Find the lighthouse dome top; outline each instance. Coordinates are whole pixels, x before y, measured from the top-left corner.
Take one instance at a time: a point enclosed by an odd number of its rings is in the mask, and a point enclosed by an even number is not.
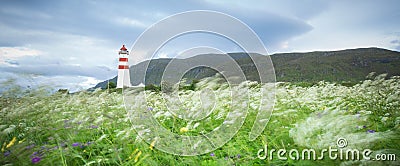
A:
[[[125,45],[122,45],[121,49],[120,47],[119,55],[124,54],[129,55],[129,50],[128,52],[127,48],[125,48]]]
[[[121,49],[120,47],[120,50],[125,51],[127,51],[127,48],[126,50],[125,45],[122,45]]]

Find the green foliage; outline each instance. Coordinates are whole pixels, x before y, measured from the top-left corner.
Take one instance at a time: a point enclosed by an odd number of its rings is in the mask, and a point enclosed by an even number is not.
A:
[[[196,90],[196,83],[200,82],[198,81],[200,80],[195,79],[193,80],[192,80],[190,84],[181,86],[178,88],[181,90],[192,90],[192,91]]]
[[[112,89],[116,88],[116,84],[115,83],[110,81],[109,83],[108,81],[108,89]]]
[[[61,93],[64,94],[62,93],[67,94],[69,93],[69,90],[67,89],[60,89],[56,92],[59,93]]]
[[[258,111],[256,106],[258,102],[257,97],[261,92],[259,88],[264,86],[252,82],[249,89],[250,93],[249,112],[243,125],[237,134],[223,146],[210,153],[197,156],[184,157],[168,154],[156,149],[151,149],[149,144],[140,139],[133,128],[123,103],[123,97],[121,93],[98,89],[92,92],[81,92],[70,94],[60,93],[48,94],[46,90],[36,89],[15,98],[0,97],[0,143],[2,147],[0,158],[0,165],[32,165],[32,156],[42,158],[36,165],[338,165],[342,164],[371,165],[378,165],[390,164],[389,162],[367,161],[357,161],[351,162],[325,159],[316,161],[288,160],[280,160],[275,157],[273,160],[261,160],[257,158],[257,151],[266,145],[270,148],[299,149],[314,148],[318,151],[327,146],[334,145],[338,136],[346,138],[351,148],[363,149],[368,148],[374,151],[392,150],[391,152],[399,154],[400,148],[399,132],[400,126],[400,101],[400,77],[394,77],[387,79],[381,75],[352,86],[345,86],[338,84],[326,82],[319,82],[310,86],[306,86],[287,83],[277,86],[276,93],[276,102],[273,113],[267,126],[260,136],[254,141],[248,141],[248,134],[252,127]],[[184,90],[180,91],[185,108],[199,107],[201,100],[195,95],[204,89],[211,89],[215,91],[217,104],[214,111],[205,119],[197,123],[189,123],[184,120],[169,114],[162,98],[161,89],[156,86],[147,86],[148,104],[159,123],[172,132],[185,135],[197,135],[203,131],[210,131],[224,122],[224,118],[231,109],[229,105],[231,91],[223,84],[214,84],[220,80],[206,79],[192,84],[196,90]],[[184,133],[178,132],[181,127],[187,127],[188,131]],[[394,161],[392,165],[398,165],[398,161]],[[242,90],[246,87],[242,87],[235,90]],[[138,97],[144,93],[138,92]],[[14,137],[15,143],[11,144]]]
[[[145,86],[145,90],[147,90],[155,92],[160,92],[161,91],[161,87],[159,86],[157,86],[153,84],[149,84]]]

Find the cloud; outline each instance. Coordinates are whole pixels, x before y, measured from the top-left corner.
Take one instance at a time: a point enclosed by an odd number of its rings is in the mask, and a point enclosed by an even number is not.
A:
[[[83,87],[86,88],[94,87],[97,83],[99,83],[100,81],[104,81],[103,80],[99,80],[93,77],[86,77],[86,81],[85,81],[79,84]]]
[[[269,13],[265,13],[261,12],[252,16],[248,16],[248,20],[247,24],[254,30],[264,43],[267,48],[272,52],[280,49],[281,43],[296,37],[300,36],[309,32],[313,30],[313,26],[309,25],[306,21],[276,15]]]
[[[17,60],[20,58],[30,56],[37,56],[41,54],[42,54],[42,52],[38,50],[28,48],[24,47],[0,47],[0,65],[3,64],[7,64],[16,65],[19,63],[15,60]]]
[[[11,66],[18,66],[19,64],[17,61],[8,59],[6,61],[5,59],[5,63]]]
[[[286,50],[281,50],[282,52],[299,51],[332,50],[365,47],[380,47],[392,49],[395,48],[389,43],[396,35],[392,33],[400,30],[400,25],[397,20],[400,13],[397,7],[400,3],[399,1],[386,1],[383,3],[376,1],[337,1],[329,3],[329,8],[317,16],[307,21],[313,28],[312,30],[302,35],[293,38],[288,41],[289,48]]]
[[[23,74],[29,74],[45,76],[80,76],[91,77],[99,79],[106,79],[114,76],[117,71],[103,66],[82,66],[79,64],[36,64],[32,65],[26,64],[20,64],[17,66],[0,66],[0,71],[5,72]]]
[[[17,85],[23,88],[36,88],[42,86],[48,87],[48,90],[67,89],[71,92],[75,92],[93,87],[98,83],[102,81],[93,77],[77,76],[46,76],[38,75],[23,73],[22,74],[18,73],[12,73],[4,72],[0,71],[0,74],[5,77],[0,78],[0,84],[4,83],[10,80],[15,80],[11,86],[15,86]],[[0,95],[5,90],[3,86],[0,90]]]
[[[18,63],[13,65],[0,65],[0,71],[5,72],[25,74],[32,74],[44,76],[78,76],[93,77],[99,79],[106,79],[110,77],[114,76],[117,71],[116,68],[111,67],[100,64],[96,64],[96,60],[93,60],[92,63],[87,62],[87,64],[78,62],[86,60],[84,59],[79,59],[73,60],[60,58],[56,58],[51,56],[46,56],[42,55],[38,56],[28,57],[22,58],[17,61],[6,61],[9,63]],[[113,58],[113,60],[117,61],[117,58]],[[117,57],[117,55],[114,56]],[[117,64],[114,65],[117,66]]]
[[[262,40],[270,53],[281,52],[323,50],[331,50],[347,48],[374,46],[400,50],[398,30],[400,26],[398,21],[400,1],[390,0],[384,2],[374,1],[317,1],[307,0],[301,1],[283,0],[279,1],[267,0],[243,1],[236,0],[198,1],[193,0],[183,1],[166,0],[149,3],[145,1],[81,1],[77,0],[65,1],[48,1],[32,0],[30,1],[2,1],[0,7],[0,73],[10,73],[0,76],[0,80],[15,73],[19,75],[25,73],[42,75],[34,78],[44,80],[48,78],[63,80],[57,82],[72,86],[87,81],[86,86],[94,82],[116,75],[117,57],[117,52],[122,43],[130,47],[146,28],[169,15],[190,10],[213,10],[226,13],[239,19],[252,28]],[[215,37],[192,37],[188,36],[171,43],[160,50],[162,57],[171,57],[183,50],[197,46],[211,46],[226,52],[241,50],[227,42],[222,42]],[[149,52],[144,50],[130,50],[136,56],[131,59],[138,62],[144,59]]]
[[[110,48],[109,43],[102,40],[89,37],[65,34],[58,34],[57,36],[53,36],[49,33],[42,32],[44,38],[48,38],[53,43],[36,43],[30,46],[33,47],[38,48],[38,50],[24,47],[0,47],[0,63],[0,71],[4,72],[20,74],[27,74],[40,75],[44,77],[67,76],[76,76],[91,77],[103,80],[112,77],[116,74],[117,58],[117,49]],[[115,44],[114,44],[115,48],[120,47]]]
[[[391,43],[393,47],[398,51],[400,51],[400,40],[396,39],[391,41],[390,40],[390,45]]]
[[[245,7],[228,5],[218,5],[205,1],[187,1],[183,2],[167,1],[162,1],[149,5],[144,2],[140,2],[122,1],[118,3],[105,2],[75,1],[68,1],[61,3],[40,3],[40,1],[23,3],[15,2],[8,2],[2,7],[0,7],[3,14],[0,18],[6,21],[2,29],[5,28],[7,32],[0,32],[0,36],[4,39],[10,38],[14,41],[2,41],[0,38],[0,44],[14,43],[16,45],[23,45],[28,43],[49,42],[46,37],[41,36],[51,32],[53,37],[59,34],[70,34],[86,36],[117,42],[126,41],[133,42],[145,28],[163,18],[172,14],[189,10],[202,9],[221,11],[229,14],[242,20],[253,28],[262,38],[268,44],[278,43],[289,38],[306,32],[311,29],[307,23],[288,15],[268,11],[260,9],[258,2],[254,3],[248,3]],[[28,41],[22,43],[29,35],[30,37]],[[266,6],[270,4],[277,4],[269,2]],[[249,14],[249,9],[253,12]]]
[[[168,53],[162,52],[161,52],[157,54],[158,56],[154,58],[169,58]]]
[[[126,25],[138,28],[148,28],[146,27],[150,26],[145,23],[136,19],[128,18],[129,17],[125,17],[121,18],[116,18],[117,23],[119,23],[123,25]]]
[[[234,11],[240,10],[248,12],[248,11],[257,12],[265,12],[267,11],[272,14],[295,19],[307,20],[319,15],[321,13],[325,11],[329,6],[329,1],[322,1],[304,0],[302,1],[284,0],[277,1],[273,0],[257,0],[251,1],[229,0],[216,0],[218,1],[210,0],[206,0],[208,3],[220,6],[222,8],[228,8],[235,9]],[[253,15],[252,13],[247,15]]]

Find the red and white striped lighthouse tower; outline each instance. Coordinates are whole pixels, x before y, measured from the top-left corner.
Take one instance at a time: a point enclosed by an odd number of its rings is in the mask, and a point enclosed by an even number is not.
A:
[[[129,52],[125,47],[125,45],[124,45],[120,48],[119,55],[118,73],[117,88],[129,87],[131,86],[130,79],[129,69],[128,60]]]

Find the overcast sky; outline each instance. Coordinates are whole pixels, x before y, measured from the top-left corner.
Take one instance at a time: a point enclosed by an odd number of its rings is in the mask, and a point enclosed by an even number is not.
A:
[[[400,1],[394,0],[334,0],[330,1],[292,0],[241,1],[237,0],[213,0],[185,1],[171,0],[149,1],[121,1],[71,0],[57,1],[21,0],[1,0],[0,8],[0,83],[10,78],[16,78],[19,84],[25,86],[29,84],[36,85],[45,83],[53,85],[59,88],[68,88],[73,91],[91,87],[101,81],[114,77],[117,73],[117,52],[123,43],[131,47],[140,34],[153,24],[166,17],[177,13],[192,10],[211,10],[225,13],[241,20],[256,32],[266,47],[269,53],[286,52],[300,52],[320,50],[335,50],[364,47],[377,47],[400,51],[400,9]],[[228,52],[239,51],[232,47],[224,46],[218,37],[214,40],[208,35],[190,35],[186,38],[181,38],[182,42],[175,42],[166,47],[158,56],[163,57],[169,57],[174,56],[183,49],[187,49],[183,46],[190,41],[191,46],[206,43],[214,43],[220,50]]]

